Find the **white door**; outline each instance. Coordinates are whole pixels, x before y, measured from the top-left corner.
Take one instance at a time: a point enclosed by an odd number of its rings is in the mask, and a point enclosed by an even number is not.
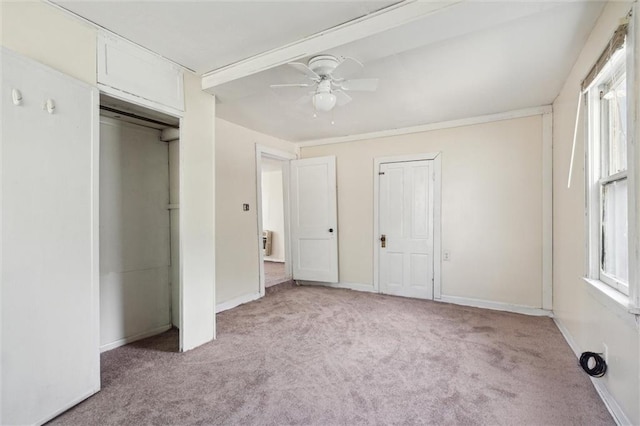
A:
[[[291,160],[291,241],[293,276],[295,280],[326,282],[338,283],[338,269],[336,179],[336,164],[334,156]]]
[[[2,49],[2,117],[0,145],[1,231],[1,386],[1,424],[41,424],[100,390],[98,309],[97,148],[98,93],[88,85]]]
[[[381,163],[379,173],[379,222],[380,240],[378,244],[380,266],[379,271],[380,292],[400,296],[429,299],[433,299],[433,252],[434,242],[433,231],[434,227],[433,186],[433,161],[425,160],[393,163]]]

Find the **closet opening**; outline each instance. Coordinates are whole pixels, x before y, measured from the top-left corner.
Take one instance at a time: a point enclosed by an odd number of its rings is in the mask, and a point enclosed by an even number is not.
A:
[[[168,351],[179,352],[180,304],[179,200],[179,118],[103,94],[100,96],[99,215],[100,265],[100,348],[102,352],[152,336],[163,333],[161,348]]]

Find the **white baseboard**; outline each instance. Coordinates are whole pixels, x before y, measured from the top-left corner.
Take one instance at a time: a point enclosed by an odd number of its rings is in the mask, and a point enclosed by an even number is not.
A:
[[[159,334],[164,332],[172,328],[172,324],[168,324],[145,332],[139,333],[135,335],[123,338],[107,344],[100,346],[100,352],[108,351],[116,348],[133,342],[139,340]]]
[[[320,282],[310,281],[300,281],[296,281],[301,285],[322,286],[335,288],[348,289],[358,291],[366,292],[379,293],[374,289],[373,285],[368,284],[354,283],[343,282],[333,283]]]
[[[222,303],[216,305],[215,312],[217,313],[231,309],[243,304],[259,299],[262,296],[258,293],[253,293],[255,294],[250,294],[241,296]]]
[[[532,307],[523,305],[511,304],[478,299],[468,298],[463,297],[442,295],[440,299],[435,299],[435,301],[487,309],[503,311],[528,315],[535,316],[542,316],[553,317],[552,311]]]
[[[632,425],[632,423],[626,415],[606,386],[604,381],[598,378],[590,377],[591,381],[600,397],[616,423],[621,426]],[[554,322],[577,358],[579,358],[583,351],[577,344],[566,327],[562,323],[558,318],[553,318]]]

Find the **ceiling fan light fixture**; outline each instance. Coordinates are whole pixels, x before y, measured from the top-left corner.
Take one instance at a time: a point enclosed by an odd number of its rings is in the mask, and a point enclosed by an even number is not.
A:
[[[333,93],[329,92],[318,92],[313,95],[312,99],[314,107],[317,111],[321,111],[326,112],[332,110],[336,104],[337,98]]]

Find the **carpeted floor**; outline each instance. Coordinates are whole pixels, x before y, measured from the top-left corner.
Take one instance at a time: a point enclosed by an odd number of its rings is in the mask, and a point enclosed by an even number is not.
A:
[[[428,424],[469,425],[608,425],[615,424],[551,319],[512,314],[431,302],[319,287],[293,287],[218,315],[218,340],[183,354],[174,353],[177,332],[173,331],[102,354],[102,391],[54,420],[53,424],[67,425],[214,424],[249,425]]]
[[[285,269],[285,263],[279,262],[264,261],[265,283],[265,288],[266,288],[289,281],[292,279],[286,276]]]

